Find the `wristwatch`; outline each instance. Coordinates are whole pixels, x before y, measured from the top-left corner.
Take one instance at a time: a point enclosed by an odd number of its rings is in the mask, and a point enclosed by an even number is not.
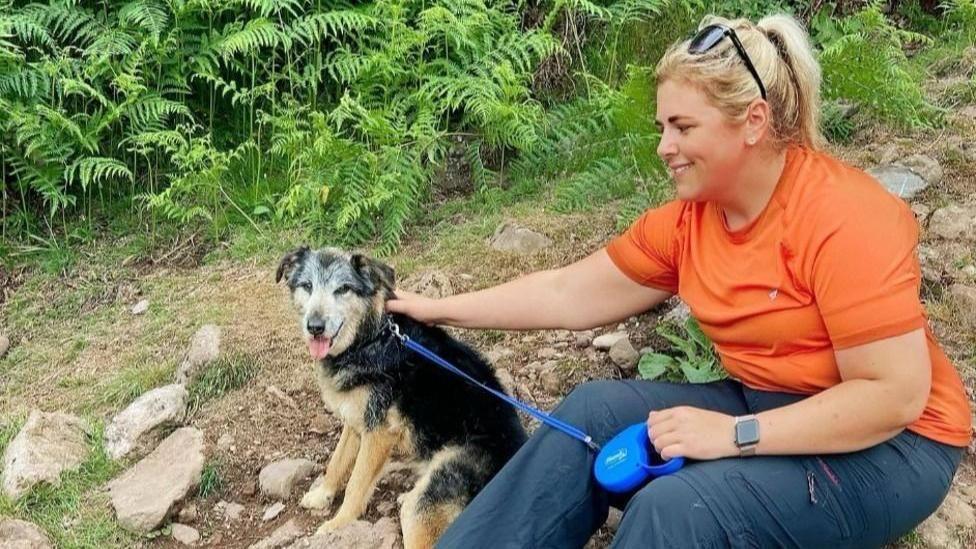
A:
[[[739,454],[744,457],[755,455],[756,447],[759,441],[759,424],[755,415],[735,416],[734,437],[735,446],[739,449]]]

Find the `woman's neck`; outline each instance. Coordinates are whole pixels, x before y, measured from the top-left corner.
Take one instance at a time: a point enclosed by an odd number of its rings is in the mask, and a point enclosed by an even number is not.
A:
[[[747,226],[759,217],[771,199],[785,167],[786,157],[786,148],[780,150],[758,151],[750,155],[742,169],[737,175],[737,181],[729,188],[734,190],[730,196],[715,201],[723,213],[729,230],[735,231]]]

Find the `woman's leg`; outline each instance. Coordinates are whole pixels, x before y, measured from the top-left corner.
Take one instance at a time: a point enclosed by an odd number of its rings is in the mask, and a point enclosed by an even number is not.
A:
[[[607,493],[594,484],[592,469],[595,456],[585,445],[563,433],[543,425],[467,507],[440,539],[438,548],[550,548],[567,549],[582,547],[606,518],[610,501]],[[689,405],[739,415],[747,412],[740,383],[728,381],[696,385],[630,381],[597,381],[581,384],[552,413],[557,417],[584,430],[600,445],[626,427],[646,420],[649,411],[680,405]]]
[[[890,440],[857,453],[817,456],[764,456],[691,463],[672,476],[656,479],[635,494],[629,502],[614,541],[614,548],[701,547],[877,547],[901,537],[934,511],[946,495],[963,450],[943,445],[907,431]],[[798,397],[744,391],[752,412],[794,402]]]

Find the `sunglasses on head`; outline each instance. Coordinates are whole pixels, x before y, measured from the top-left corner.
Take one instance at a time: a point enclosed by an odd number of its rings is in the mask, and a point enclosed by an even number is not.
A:
[[[726,36],[730,37],[736,50],[759,87],[762,98],[766,101],[766,90],[760,78],[745,49],[739,40],[734,30],[727,26],[719,24],[712,24],[701,29],[691,40],[688,49],[689,53],[695,55],[702,54],[711,50]]]

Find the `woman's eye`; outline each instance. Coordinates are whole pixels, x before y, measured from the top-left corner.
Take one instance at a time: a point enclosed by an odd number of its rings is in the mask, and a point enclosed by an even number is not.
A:
[[[680,133],[684,134],[692,127],[688,126],[678,126],[677,129],[678,129]]]

